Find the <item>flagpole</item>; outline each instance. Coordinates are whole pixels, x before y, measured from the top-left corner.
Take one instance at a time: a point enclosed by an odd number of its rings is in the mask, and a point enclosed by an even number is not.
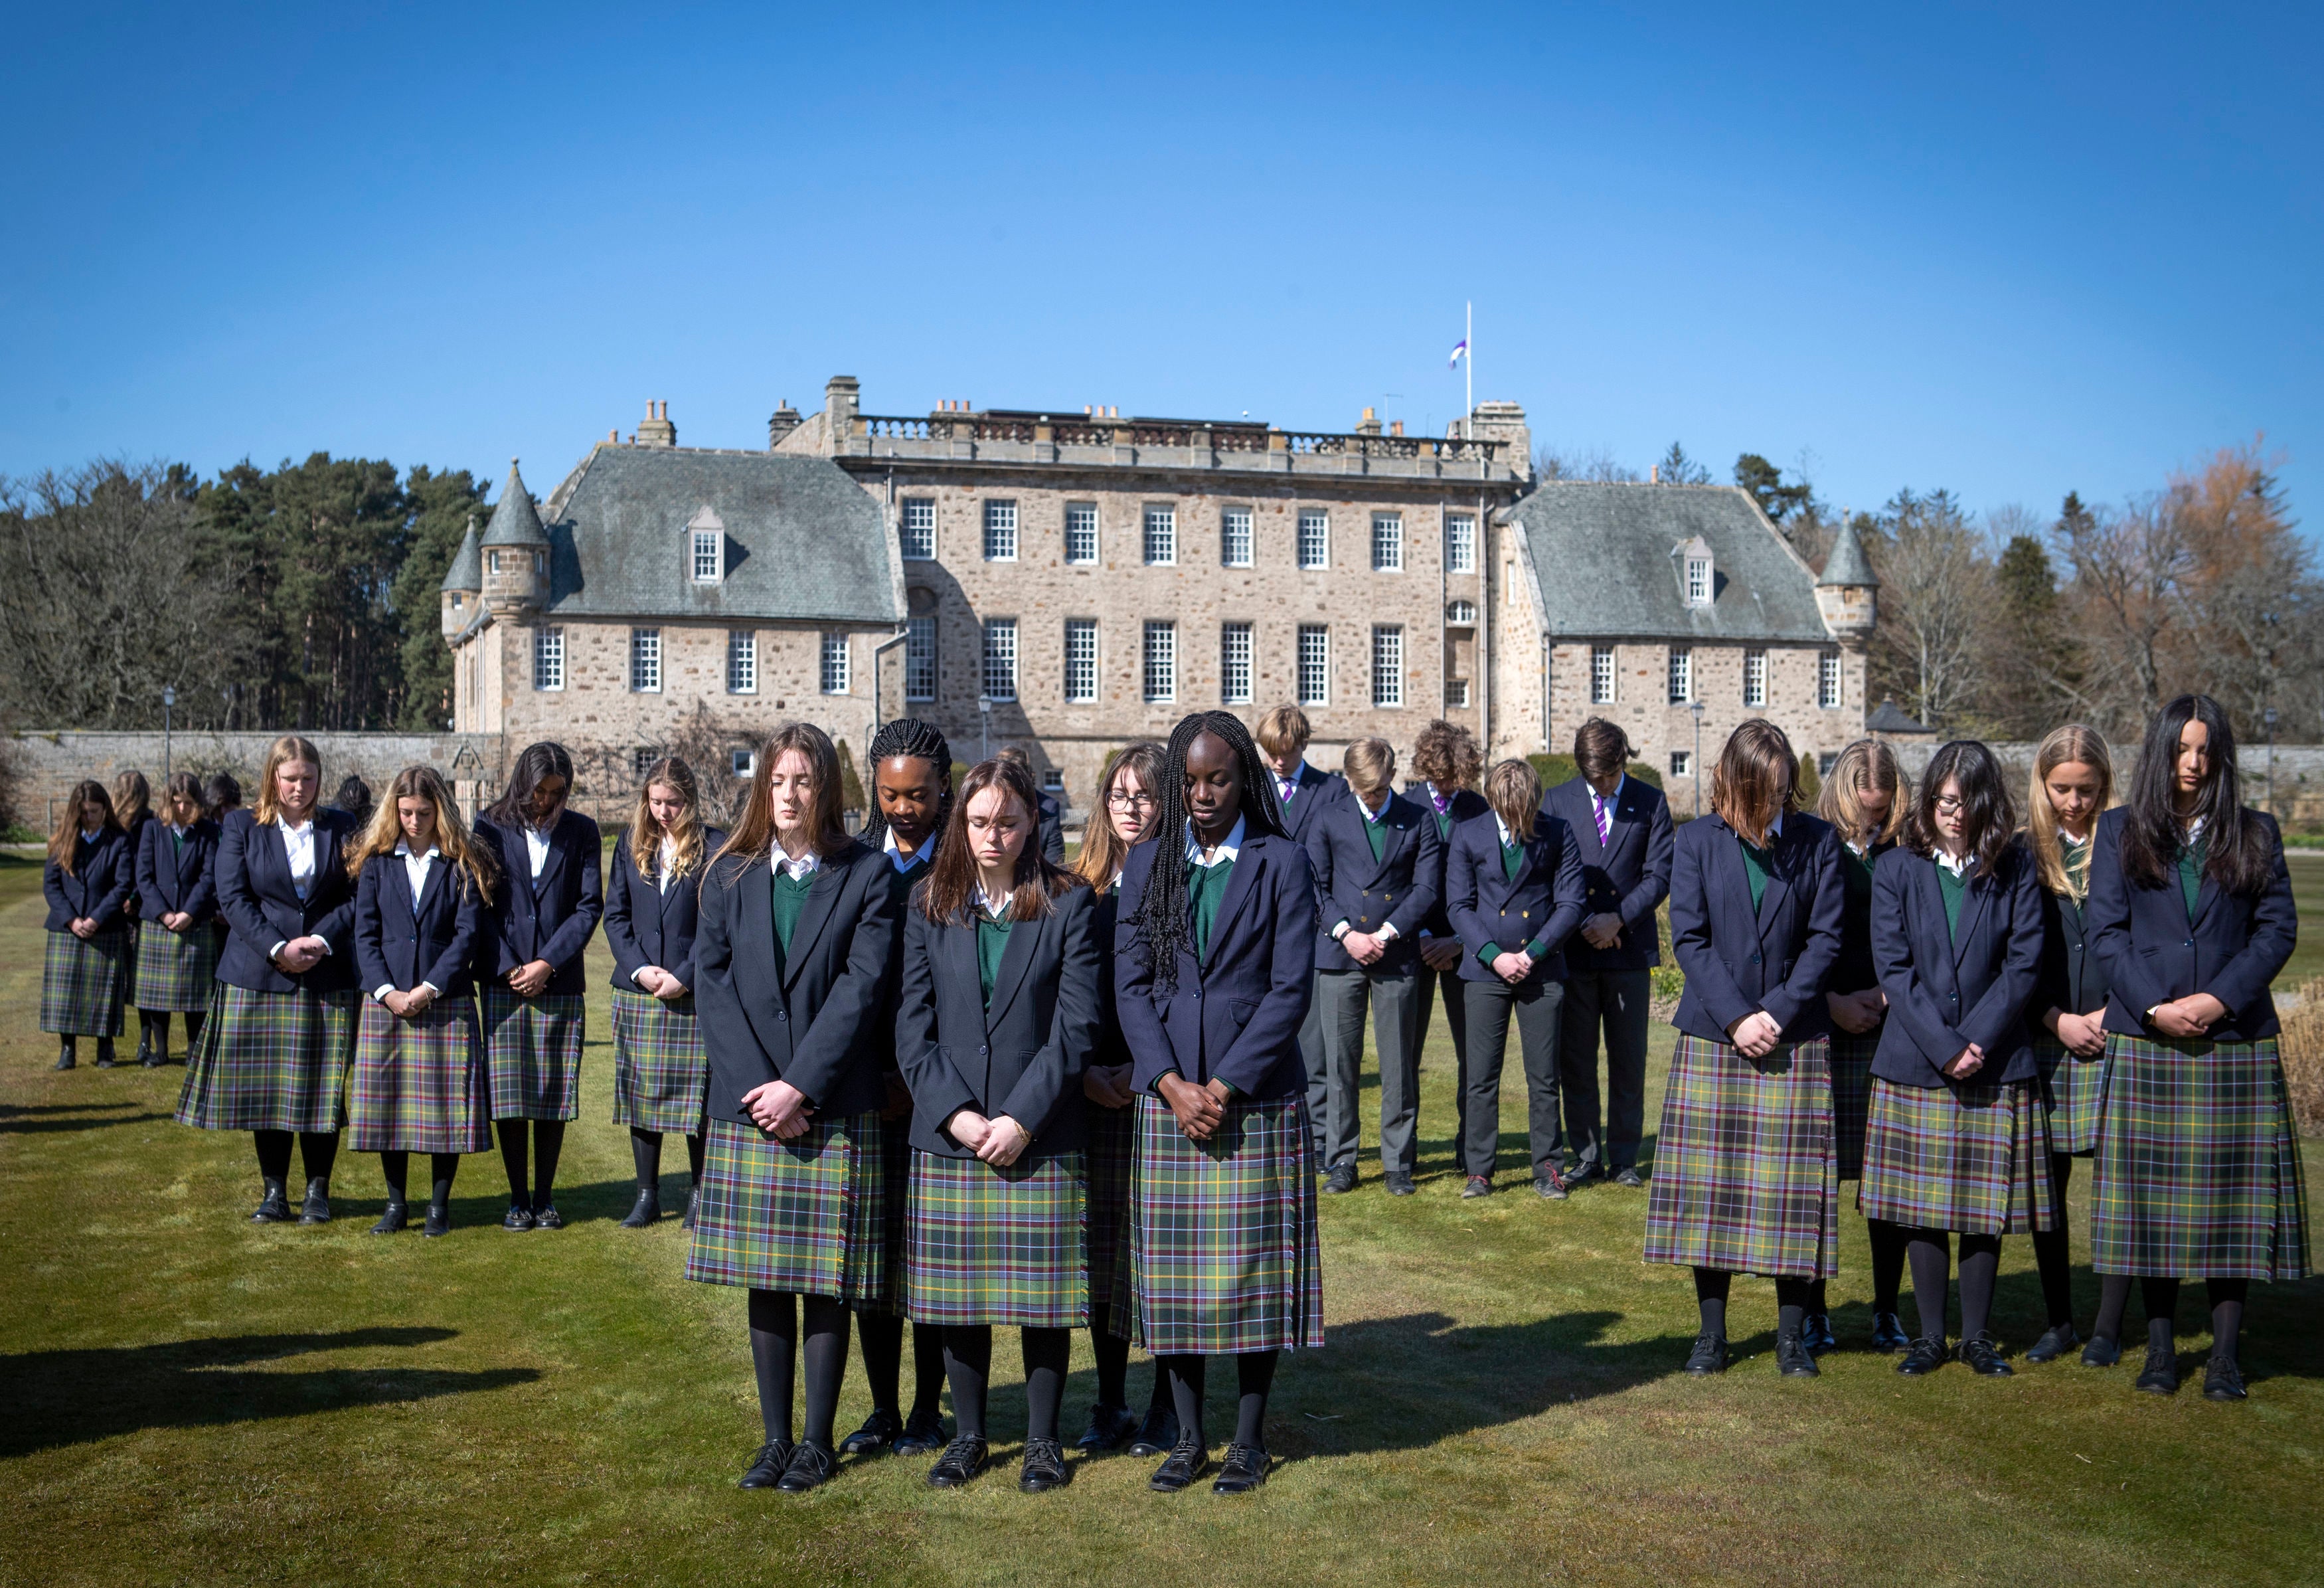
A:
[[[1466,348],[1465,389],[1465,407],[1463,425],[1463,439],[1473,439],[1473,301],[1464,303],[1464,345]]]

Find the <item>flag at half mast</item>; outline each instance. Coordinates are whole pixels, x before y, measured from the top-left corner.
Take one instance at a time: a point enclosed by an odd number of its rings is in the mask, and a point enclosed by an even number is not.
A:
[[[1469,341],[1465,337],[1453,348],[1448,361],[1448,370],[1457,365],[1462,358],[1469,353]]]

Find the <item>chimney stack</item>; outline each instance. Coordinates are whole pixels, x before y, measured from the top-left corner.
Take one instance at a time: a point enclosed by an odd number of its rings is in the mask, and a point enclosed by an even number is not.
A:
[[[674,448],[678,442],[675,426],[668,420],[666,401],[649,401],[647,417],[641,423],[633,438],[634,445]]]
[[[782,441],[803,424],[803,416],[790,405],[786,397],[768,420],[768,447],[770,451],[779,450]]]

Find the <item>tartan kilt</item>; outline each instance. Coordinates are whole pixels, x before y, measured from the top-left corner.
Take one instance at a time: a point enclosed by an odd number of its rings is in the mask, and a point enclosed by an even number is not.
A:
[[[881,1225],[885,1260],[884,1280],[878,1296],[860,1304],[857,1310],[899,1318],[908,1317],[907,1230],[914,1153],[907,1144],[910,1116],[907,1113],[896,1119],[882,1119],[887,1150],[882,1152],[883,1208]]]
[[[175,1119],[196,1128],[239,1131],[272,1130],[327,1133],[341,1129],[343,1089],[353,1048],[358,992],[352,988],[322,993],[298,987],[285,993],[263,992],[219,983],[217,997],[190,1052]]]
[[[2244,1043],[2185,1042],[2109,1034],[2107,1041],[2108,1075],[2097,1138],[2090,1214],[2092,1264],[2098,1273],[2185,1278],[2296,1280],[2312,1274],[2301,1154],[2274,1037]]]
[[[642,992],[616,989],[611,993],[615,1056],[615,1077],[613,1123],[657,1131],[702,1134],[706,1121],[708,1065],[698,1030],[694,1001],[690,994],[672,1003]]]
[[[182,934],[172,932],[153,921],[140,924],[139,941],[133,968],[131,1004],[142,1011],[205,1012],[209,1006],[217,956],[217,940],[206,923],[194,925]]]
[[[1183,1136],[1168,1106],[1150,1094],[1139,1097],[1131,1251],[1141,1340],[1151,1354],[1224,1354],[1323,1346],[1323,1331],[1312,1128],[1303,1095],[1263,1102],[1231,1097],[1223,1123],[1210,1142],[1197,1144]]]
[[[348,1146],[352,1150],[466,1153],[490,1151],[493,1142],[484,1051],[473,999],[466,995],[438,1002],[415,1020],[398,1018],[372,998],[362,999],[348,1101]]]
[[[835,1297],[849,1306],[880,1302],[886,1280],[886,1246],[883,1238],[886,1130],[876,1111],[815,1122],[798,1139],[780,1142],[751,1125],[718,1119],[710,1120],[694,1232],[685,1267],[686,1277],[699,1281]]]
[[[72,1036],[115,1037],[121,1032],[130,937],[125,930],[116,927],[102,930],[86,941],[68,930],[49,930],[43,965],[39,1028],[42,1032]]]
[[[1824,1038],[1782,1047],[1758,1061],[1746,1058],[1735,1047],[1678,1033],[1657,1135],[1645,1234],[1644,1260],[1808,1280],[1837,1275],[1837,1167],[1833,1141],[1830,1042]]]
[[[1834,1030],[1830,1039],[1834,1143],[1839,1179],[1858,1179],[1861,1177],[1871,1090],[1871,1067],[1881,1038],[1878,1029],[1857,1036]]]
[[[1990,1235],[2051,1230],[2057,1223],[2047,1115],[2033,1082],[1946,1083],[1933,1089],[1906,1086],[1875,1078],[1858,1204],[1863,1214],[1911,1227]]]
[[[493,984],[482,990],[483,1020],[490,1083],[491,1119],[572,1120],[579,1113],[579,1075],[585,1030],[585,997],[579,994],[549,994],[522,999],[503,985]]]
[[[1132,1339],[1136,1316],[1132,1251],[1131,1210],[1138,1130],[1135,1105],[1116,1109],[1090,1105],[1084,1110],[1087,1121],[1089,1297],[1093,1306],[1107,1306],[1111,1332]]]
[[[2052,1137],[2052,1152],[2085,1157],[2094,1152],[2107,1085],[2112,1043],[2095,1058],[2084,1058],[2073,1054],[2054,1038],[2044,1034],[2034,1038],[2034,1044]]]
[[[1069,1151],[998,1168],[974,1159],[957,1159],[910,1150],[911,1172],[907,1251],[907,1312],[915,1325],[1009,1325],[1070,1329],[1087,1325],[1089,1289],[1086,1258],[1087,1175],[1084,1153]]]

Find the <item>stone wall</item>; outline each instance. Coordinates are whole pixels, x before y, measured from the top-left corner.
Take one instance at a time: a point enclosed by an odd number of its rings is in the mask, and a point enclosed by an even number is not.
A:
[[[56,805],[81,778],[95,778],[109,786],[116,773],[132,768],[143,771],[158,792],[163,781],[165,746],[161,732],[22,732],[9,741],[22,761],[26,783],[20,819],[44,831],[54,822]],[[336,733],[315,731],[305,734],[322,754],[326,800],[346,775],[359,774],[377,790],[409,764],[429,764],[456,783],[498,776],[502,751],[493,735],[415,733]],[[246,801],[254,795],[256,776],[275,733],[177,733],[170,736],[167,761],[173,769],[204,775],[224,771],[242,782]]]
[[[2278,745],[2273,750],[2273,808],[2287,823],[2324,824],[2324,745]],[[2239,744],[2238,761],[2246,802],[2266,809],[2271,807],[2268,746]],[[2031,771],[2037,743],[1992,742],[1989,746],[2016,777],[2021,793]],[[1909,775],[1918,780],[1941,742],[1933,738],[1924,742],[1896,743],[1899,759]],[[2117,743],[2112,747],[2117,783],[2124,781],[2138,760],[2139,745]]]

